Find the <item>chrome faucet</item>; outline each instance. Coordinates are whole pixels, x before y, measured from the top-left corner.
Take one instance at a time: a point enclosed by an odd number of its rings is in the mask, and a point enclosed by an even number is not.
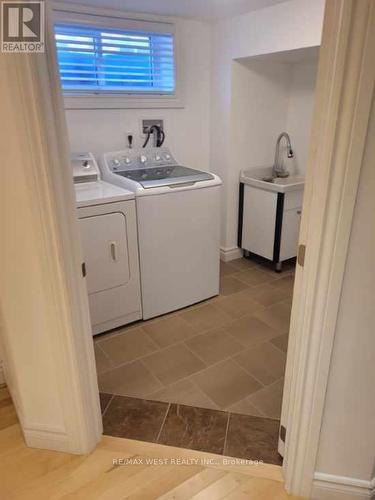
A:
[[[277,139],[276,145],[275,158],[273,167],[272,171],[273,177],[289,177],[289,172],[285,168],[284,164],[280,160],[280,143],[283,137],[286,139],[287,145],[287,154],[288,158],[292,158],[294,155],[293,151],[291,147],[290,137],[288,133],[282,132]]]

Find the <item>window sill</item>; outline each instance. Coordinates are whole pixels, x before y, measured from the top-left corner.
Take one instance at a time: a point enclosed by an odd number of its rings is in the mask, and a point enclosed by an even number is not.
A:
[[[64,95],[64,105],[65,109],[140,109],[163,108],[183,108],[184,105],[181,99],[175,96],[174,97],[152,96],[139,96],[99,95]]]

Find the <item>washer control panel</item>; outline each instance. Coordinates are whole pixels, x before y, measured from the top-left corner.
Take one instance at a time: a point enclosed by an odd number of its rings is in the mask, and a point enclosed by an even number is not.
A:
[[[133,170],[149,168],[172,166],[177,165],[176,161],[173,157],[168,148],[164,147],[159,148],[131,149],[121,151],[104,154],[104,160],[112,172],[120,172],[126,170]]]

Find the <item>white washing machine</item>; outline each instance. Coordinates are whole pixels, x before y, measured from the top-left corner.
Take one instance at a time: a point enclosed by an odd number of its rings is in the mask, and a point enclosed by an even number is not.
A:
[[[135,195],[136,200],[140,263],[143,318],[148,319],[201,301],[219,294],[219,275],[220,201],[221,179],[213,174],[181,166],[176,161],[167,147],[136,150],[131,149],[103,154],[100,164],[103,179],[132,191]]]
[[[72,154],[72,164],[75,187],[76,203],[85,262],[87,286],[93,335],[97,334],[142,318],[136,215],[134,193],[101,180],[98,166],[92,154],[88,153]]]

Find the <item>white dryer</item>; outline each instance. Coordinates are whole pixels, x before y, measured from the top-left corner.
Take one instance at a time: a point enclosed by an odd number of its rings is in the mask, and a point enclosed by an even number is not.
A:
[[[87,286],[93,335],[97,334],[142,318],[140,288],[138,247],[134,193],[101,180],[98,166],[92,154],[88,153],[73,154],[71,159],[75,186],[77,212],[85,262]]]
[[[99,161],[103,179],[132,191],[136,198],[141,280],[143,318],[148,319],[202,301],[219,293],[219,274],[220,200],[221,180],[214,174],[189,168],[179,165],[167,148],[163,147],[105,153]]]

